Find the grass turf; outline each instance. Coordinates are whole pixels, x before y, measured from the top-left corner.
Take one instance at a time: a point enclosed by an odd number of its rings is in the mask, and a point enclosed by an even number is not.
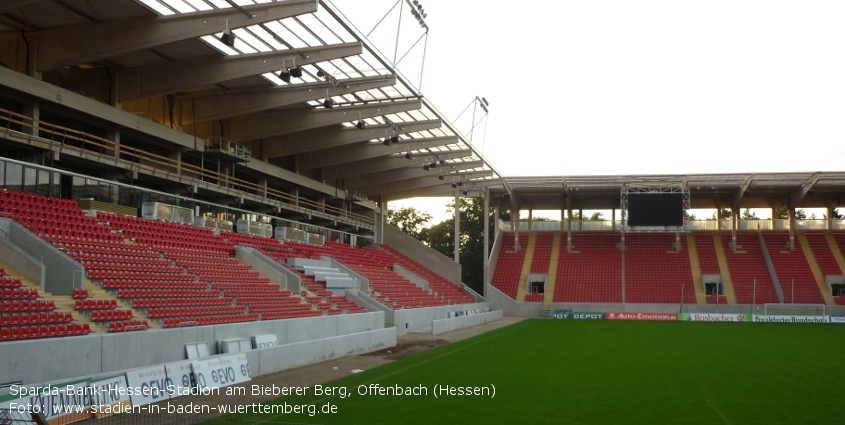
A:
[[[804,324],[714,323],[530,320],[407,358],[326,384],[345,387],[353,394],[344,400],[337,396],[316,396],[310,388],[305,396],[283,397],[271,403],[337,405],[337,414],[255,414],[234,416],[245,419],[334,424],[452,423],[679,424],[786,424],[841,423],[845,418],[845,361],[845,326]],[[357,387],[376,383],[383,386],[428,387],[428,396],[358,396]],[[480,396],[432,396],[436,384],[459,386],[496,386],[495,398]]]

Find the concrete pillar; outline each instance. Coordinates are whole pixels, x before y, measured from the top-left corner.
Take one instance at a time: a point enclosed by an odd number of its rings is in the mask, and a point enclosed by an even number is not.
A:
[[[518,252],[520,250],[519,233],[519,208],[512,206],[511,219],[512,224],[512,228],[515,232],[514,250]]]
[[[31,103],[24,105],[23,114],[27,116],[32,118],[31,127],[23,126],[22,131],[23,133],[31,135],[37,137],[40,135],[39,129],[40,111],[40,101],[36,99]]]
[[[174,173],[175,172],[177,176],[182,177],[181,156],[181,148],[177,148],[170,151],[168,157],[173,160],[176,162]]]
[[[483,261],[483,277],[484,281],[482,287],[482,296],[486,296],[486,286],[489,281],[488,279],[489,267],[489,235],[490,231],[489,212],[490,208],[489,201],[489,190],[484,189],[483,192],[484,199],[483,226],[483,250],[484,254]]]
[[[572,229],[572,218],[573,214],[572,209],[568,209],[567,212],[567,246],[566,244],[567,251],[573,251],[572,237],[571,233]]]
[[[828,203],[828,206],[826,206],[826,229],[828,230],[832,230],[833,228],[833,213],[834,215],[835,208],[831,206]]]
[[[454,221],[454,253],[453,258],[456,263],[460,263],[460,192],[456,189],[455,196]]]
[[[795,250],[795,246],[794,235],[796,223],[795,222],[795,210],[794,206],[790,204],[788,207],[788,225],[789,237],[788,248],[791,252]]]
[[[529,209],[528,212],[528,232],[530,232],[532,231],[533,221],[533,209]]]
[[[115,126],[115,127],[109,129],[107,132],[106,138],[114,142],[114,149],[113,153],[115,160],[120,159],[120,147],[121,135],[120,128]]]
[[[616,209],[614,208],[612,209],[611,210],[611,230],[614,231],[616,230],[616,225],[615,221],[616,215]]]

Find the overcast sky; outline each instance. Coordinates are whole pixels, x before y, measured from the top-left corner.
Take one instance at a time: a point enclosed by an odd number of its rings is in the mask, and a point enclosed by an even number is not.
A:
[[[478,126],[472,141],[504,176],[592,175],[845,170],[845,15],[844,1],[669,1],[641,0],[498,2],[475,0],[424,0],[430,30],[421,90],[448,119],[455,119],[477,95],[490,100],[489,121]],[[365,35],[392,6],[396,0],[332,0]],[[399,12],[397,6],[369,38],[389,59],[393,58]],[[397,57],[401,57],[422,33],[405,4]],[[419,83],[423,46],[421,41],[398,66],[413,84]],[[461,132],[469,133],[469,110],[457,123]]]

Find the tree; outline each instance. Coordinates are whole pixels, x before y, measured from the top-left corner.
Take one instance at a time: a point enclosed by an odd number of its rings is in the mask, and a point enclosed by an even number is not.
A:
[[[423,211],[419,211],[412,207],[406,207],[398,210],[390,208],[388,212],[388,222],[401,230],[405,233],[419,240],[423,240],[424,225],[433,218],[428,212]]]
[[[751,210],[747,208],[742,212],[741,219],[744,220],[759,220],[759,218],[756,214],[756,213],[749,211]]]
[[[476,198],[461,198],[460,203],[460,236],[459,240],[460,262],[462,269],[462,281],[480,294],[483,290],[484,256],[483,237],[484,200]],[[454,220],[449,219],[434,225],[423,231],[422,240],[433,249],[448,257],[452,258],[454,254]],[[492,247],[495,224],[491,210],[486,212],[490,215],[489,240],[488,250]],[[454,202],[450,202],[447,206],[449,212],[454,212]],[[500,219],[507,221],[510,216],[506,213],[502,213]]]
[[[599,211],[596,211],[590,216],[588,220],[591,221],[605,221],[607,220],[603,217],[603,213]]]
[[[719,219],[730,219],[731,217],[731,210],[729,209],[723,209],[720,211],[720,215]],[[716,212],[714,212],[709,219],[714,220],[716,219]]]
[[[839,213],[837,209],[833,209],[832,214],[832,218],[835,219],[843,219],[843,215],[840,213]]]
[[[779,207],[775,209],[775,219],[789,219],[788,213],[788,209],[785,207]],[[807,217],[805,211],[802,209],[795,209],[795,219],[806,219]]]

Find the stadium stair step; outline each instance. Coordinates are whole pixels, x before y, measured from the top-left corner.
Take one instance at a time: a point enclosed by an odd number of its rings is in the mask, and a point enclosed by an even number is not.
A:
[[[146,315],[142,314],[134,309],[129,302],[119,299],[117,296],[106,290],[89,279],[85,277],[83,286],[88,292],[90,298],[99,299],[111,299],[116,300],[118,308],[123,309],[130,310],[134,320],[138,320],[147,321],[149,327],[155,329],[160,329],[163,327],[154,320],[150,320]],[[104,329],[100,326],[90,326],[96,332],[107,332],[107,328]]]
[[[809,265],[817,284],[818,284],[820,291],[827,305],[835,305],[835,301],[824,280],[824,277],[813,253],[806,235],[802,233],[798,233],[796,234],[806,259]]]
[[[736,297],[727,261],[725,254],[723,242],[720,233],[717,231],[713,233],[714,245],[721,275],[722,275],[723,281],[725,288],[725,295],[729,304],[736,304]]]
[[[0,266],[4,267],[7,276],[20,277],[22,285],[32,289],[37,289],[41,298],[53,301],[57,308],[62,311],[70,312],[74,320],[79,323],[88,323],[93,332],[106,332],[101,330],[88,318],[75,309],[75,301],[72,296],[59,295],[55,295],[48,291],[43,290],[41,286],[32,281],[13,268],[1,261]]]
[[[530,272],[534,254],[534,250],[537,236],[535,232],[529,236],[528,242],[525,247],[525,255],[520,276],[519,284],[517,289],[516,302],[524,302],[526,293],[527,293],[526,287],[528,276]]]
[[[832,234],[826,231],[825,237],[829,246],[838,265],[843,275],[845,275],[845,258],[842,254],[842,251],[838,245],[836,240]]]
[[[558,264],[560,253],[561,235],[558,231],[554,236],[552,244],[552,248],[550,256],[549,268],[545,288],[544,305],[544,309],[549,309],[554,297],[555,281],[556,283]]]
[[[688,234],[686,236],[692,274],[696,296],[696,300],[697,304],[706,304],[706,296],[701,276],[701,271],[694,235]]]

